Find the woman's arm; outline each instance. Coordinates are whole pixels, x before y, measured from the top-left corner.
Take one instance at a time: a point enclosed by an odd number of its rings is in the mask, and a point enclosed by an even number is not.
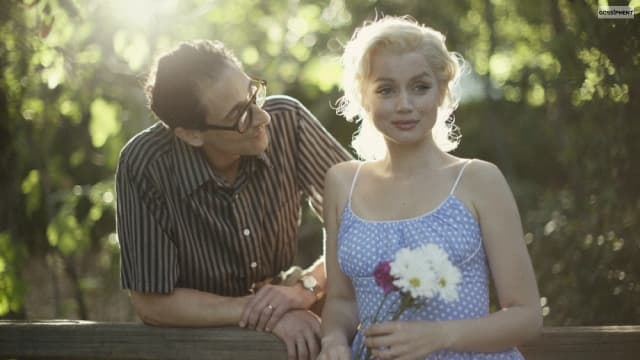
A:
[[[477,213],[489,265],[496,290],[501,310],[484,318],[470,320],[452,321],[444,323],[444,330],[449,335],[450,343],[449,348],[462,351],[478,351],[489,352],[503,350],[520,344],[538,335],[542,327],[542,321],[537,284],[531,261],[524,240],[520,216],[514,197],[503,175],[495,165],[480,161],[475,161],[467,168],[468,174],[462,179],[468,181],[467,192],[472,195],[473,205]]]
[[[320,358],[332,359],[341,358],[346,355],[346,359],[350,358],[349,344],[358,323],[358,314],[354,291],[350,280],[341,270],[338,262],[337,251],[337,236],[339,225],[339,218],[340,210],[344,205],[346,198],[344,188],[349,186],[349,179],[344,173],[353,174],[354,163],[343,163],[331,168],[326,175],[325,186],[324,209],[323,214],[326,233],[325,258],[325,265],[327,276],[327,295],[322,314],[322,353]]]

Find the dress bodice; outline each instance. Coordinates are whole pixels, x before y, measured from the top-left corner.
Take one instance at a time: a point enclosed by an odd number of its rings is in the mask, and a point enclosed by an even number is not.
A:
[[[382,261],[392,261],[396,253],[403,248],[416,248],[429,243],[436,244],[448,254],[450,260],[461,272],[462,280],[458,288],[458,301],[446,302],[437,297],[428,301],[425,306],[405,312],[399,319],[406,320],[418,320],[441,321],[484,317],[489,314],[488,266],[479,225],[472,213],[454,193],[467,162],[462,168],[450,193],[435,209],[416,217],[406,219],[386,221],[375,221],[363,219],[354,213],[351,204],[351,197],[361,166],[356,171],[348,200],[342,213],[338,237],[338,259],[341,269],[351,280],[355,291],[361,325],[352,346],[355,355],[360,346],[362,338],[361,333],[371,322],[375,314],[390,314],[398,305],[398,293],[391,293],[386,299],[382,290],[376,285],[373,273],[377,264]],[[504,352],[496,353],[481,353],[442,351],[431,354],[427,359],[522,359],[521,355],[515,348]],[[384,299],[384,305],[378,310],[380,304]]]

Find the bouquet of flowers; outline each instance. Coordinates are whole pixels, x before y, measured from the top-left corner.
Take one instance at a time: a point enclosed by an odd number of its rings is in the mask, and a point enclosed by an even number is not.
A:
[[[456,301],[458,297],[457,287],[461,280],[461,274],[458,268],[451,263],[446,252],[437,245],[433,244],[428,244],[414,249],[403,248],[396,253],[394,261],[381,261],[374,270],[374,276],[376,283],[384,292],[384,296],[373,318],[373,323],[379,322],[378,316],[389,294],[399,292],[400,303],[396,310],[392,312],[391,321],[397,321],[402,313],[411,308],[418,308],[437,296],[446,302]],[[364,342],[356,358],[360,358],[365,347]],[[370,359],[370,352],[367,348],[365,359]]]

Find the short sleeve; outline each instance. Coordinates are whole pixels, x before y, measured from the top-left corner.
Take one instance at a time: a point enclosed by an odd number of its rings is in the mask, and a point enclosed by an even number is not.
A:
[[[143,172],[134,173],[129,165],[121,156],[116,175],[116,225],[121,255],[121,283],[123,288],[140,292],[169,293],[173,291],[178,277],[178,269],[176,249],[171,239],[169,215],[166,200],[149,179],[145,179]]]
[[[305,194],[309,196],[310,203],[314,209],[318,214],[322,214],[322,200],[324,189],[324,181],[325,175],[329,168],[338,163],[350,160],[353,158],[341,145],[322,125],[315,117],[312,113],[297,101],[297,112],[298,120],[296,164],[298,169],[297,178],[298,184]]]

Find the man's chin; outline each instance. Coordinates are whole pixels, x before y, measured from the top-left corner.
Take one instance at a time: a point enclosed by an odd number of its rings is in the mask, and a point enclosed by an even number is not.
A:
[[[258,142],[256,148],[258,150],[258,154],[261,154],[265,152],[269,145],[270,140],[268,135],[266,132],[261,136],[259,136]]]
[[[249,155],[256,156],[263,154],[267,150],[268,146],[268,142],[264,144],[260,144],[260,146],[256,146],[254,147],[245,154],[245,155]]]

